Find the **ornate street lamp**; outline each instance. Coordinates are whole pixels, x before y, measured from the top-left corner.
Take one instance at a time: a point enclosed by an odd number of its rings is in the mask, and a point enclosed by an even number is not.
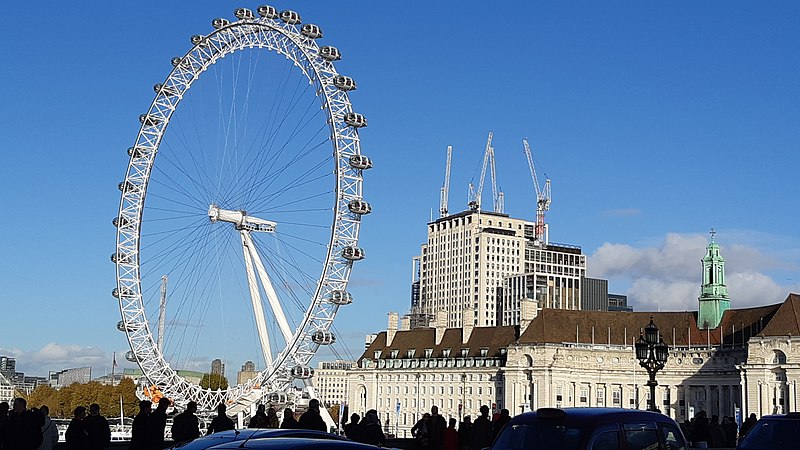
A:
[[[668,358],[669,347],[659,336],[658,327],[654,324],[652,314],[649,323],[645,328],[644,336],[640,334],[639,338],[635,344],[635,348],[636,356],[641,366],[647,371],[649,378],[647,384],[650,389],[650,398],[648,404],[648,410],[658,412],[660,412],[656,405],[655,394],[655,389],[658,384],[656,380],[656,373],[663,368]]]

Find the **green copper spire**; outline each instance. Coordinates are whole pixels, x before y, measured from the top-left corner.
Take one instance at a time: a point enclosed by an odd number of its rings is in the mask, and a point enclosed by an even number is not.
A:
[[[702,259],[703,273],[703,280],[699,300],[698,327],[702,329],[713,329],[718,327],[724,312],[730,308],[730,302],[725,282],[724,259],[720,254],[720,247],[714,240],[716,232],[711,228],[711,241],[707,247],[707,255]]]

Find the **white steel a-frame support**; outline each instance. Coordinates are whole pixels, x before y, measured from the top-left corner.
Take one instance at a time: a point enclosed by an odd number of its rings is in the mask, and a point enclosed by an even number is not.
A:
[[[251,258],[249,247],[252,243],[248,231],[244,230],[240,230],[241,239],[249,289],[256,322],[256,326],[260,340],[261,348],[266,364],[270,366],[273,360],[263,307],[260,295],[260,291],[253,266],[253,262]]]

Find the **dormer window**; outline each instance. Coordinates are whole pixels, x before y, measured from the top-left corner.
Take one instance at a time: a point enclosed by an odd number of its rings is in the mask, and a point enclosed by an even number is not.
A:
[[[443,356],[444,358],[448,358],[450,357],[451,349],[449,348],[445,348],[447,349],[443,349]]]
[[[425,349],[425,358],[430,358],[432,355],[433,349],[431,348],[427,348],[429,349]]]
[[[391,350],[390,355],[391,358],[393,359],[397,358],[399,351],[397,350]]]
[[[480,356],[482,357],[486,357],[488,355],[488,351],[489,349],[484,347],[480,349]]]
[[[374,352],[374,359],[380,359],[381,357],[381,353],[383,353],[379,350]]]
[[[414,358],[415,354],[415,349],[408,349],[407,352],[406,357],[410,359],[410,358]]]
[[[467,357],[469,353],[469,348],[462,348],[461,351],[461,357]]]

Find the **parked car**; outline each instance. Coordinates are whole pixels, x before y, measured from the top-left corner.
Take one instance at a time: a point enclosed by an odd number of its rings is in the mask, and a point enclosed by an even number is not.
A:
[[[347,440],[335,440],[315,439],[292,437],[282,438],[256,438],[245,441],[238,441],[225,443],[211,448],[211,450],[257,449],[284,450],[375,450],[380,448],[370,445]]]
[[[182,443],[177,443],[169,449],[192,450],[200,450],[207,449],[222,444],[234,442],[239,445],[246,440],[251,440],[267,438],[303,438],[325,440],[342,440],[349,441],[347,438],[333,434],[315,430],[295,429],[261,429],[247,428],[249,429],[231,430],[223,431],[206,436],[202,436],[194,440]]]
[[[737,450],[768,450],[797,448],[800,443],[800,412],[792,412],[787,414],[762,416],[748,432],[737,448]]]
[[[668,416],[654,412],[616,408],[579,408],[543,408],[516,416],[505,426],[494,442],[491,450],[516,449],[602,450],[689,450],[686,440],[678,425]]]

